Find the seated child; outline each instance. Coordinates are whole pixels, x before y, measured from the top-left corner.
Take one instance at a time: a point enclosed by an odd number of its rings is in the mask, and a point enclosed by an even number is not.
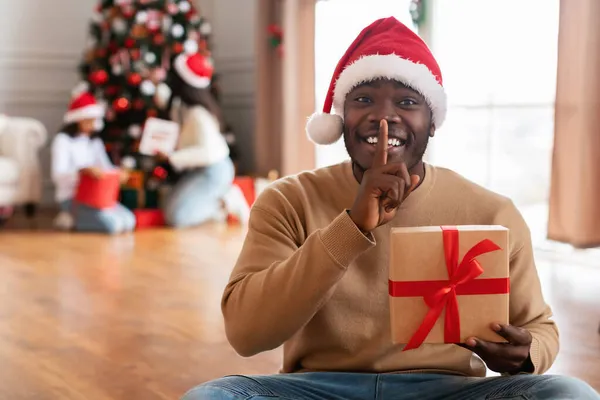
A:
[[[80,176],[84,174],[98,178],[105,172],[117,170],[108,157],[103,143],[96,133],[102,126],[102,119],[104,115],[104,110],[90,93],[84,93],[74,98],[64,119],[66,124],[53,140],[51,151],[51,173],[55,188],[55,197],[60,206],[60,212],[54,222],[55,227],[65,230],[70,230],[106,233],[113,234],[132,231],[135,227],[135,217],[132,212],[119,203],[108,209],[98,209],[77,203],[74,199]],[[121,181],[127,179],[127,172],[121,169]]]

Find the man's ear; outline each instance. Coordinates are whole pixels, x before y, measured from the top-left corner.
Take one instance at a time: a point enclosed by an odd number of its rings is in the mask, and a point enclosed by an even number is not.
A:
[[[431,124],[430,129],[429,136],[433,138],[435,135],[435,133],[436,129],[435,124]]]

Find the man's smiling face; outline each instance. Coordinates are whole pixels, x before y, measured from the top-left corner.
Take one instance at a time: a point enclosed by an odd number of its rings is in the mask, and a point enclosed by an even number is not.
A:
[[[384,79],[380,79],[357,86],[346,97],[344,105],[344,139],[347,150],[352,160],[364,171],[371,167],[376,146],[380,123],[381,119],[387,119],[389,128],[388,153],[388,163],[399,162],[404,162],[410,171],[420,165],[427,146],[430,135],[433,135],[435,128],[432,122],[432,113],[424,97],[412,89],[396,81]]]

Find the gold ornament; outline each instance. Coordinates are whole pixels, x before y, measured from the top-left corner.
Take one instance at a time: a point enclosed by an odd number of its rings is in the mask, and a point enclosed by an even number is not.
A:
[[[147,28],[143,25],[137,24],[133,27],[132,32],[132,36],[138,39],[143,39],[147,37],[149,33]]]

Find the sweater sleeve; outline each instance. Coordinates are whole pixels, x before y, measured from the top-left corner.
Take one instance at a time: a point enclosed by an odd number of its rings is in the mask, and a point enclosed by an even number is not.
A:
[[[263,192],[251,210],[247,235],[241,252],[223,296],[222,305],[227,337],[233,347],[240,355],[248,357],[280,346],[311,320],[330,296],[351,262],[361,254],[375,245],[374,238],[363,235],[345,210],[326,226],[311,233],[303,240],[301,231],[304,222],[291,204],[285,198],[281,198],[278,205],[274,205],[281,194],[271,187]]]
[[[210,149],[206,147],[194,146],[174,151],[169,157],[169,161],[177,173],[189,168],[200,167],[211,165],[227,157],[228,153],[221,151],[218,149]]]
[[[511,202],[500,214],[497,222],[509,228],[509,234],[511,251],[510,260],[510,306],[509,313],[511,325],[526,329],[531,333],[533,340],[530,349],[530,356],[534,369],[533,374],[543,374],[551,367],[557,355],[559,347],[559,335],[557,327],[552,318],[551,308],[546,303],[543,296],[540,282],[535,263],[529,228],[516,207]]]
[[[169,156],[169,160],[174,169],[179,172],[185,169],[199,167],[204,167],[215,163],[224,159],[229,156],[229,148],[223,135],[221,134],[218,123],[214,117],[207,111],[200,107],[196,107],[189,110],[186,117],[180,133],[180,147]]]
[[[75,165],[72,163],[70,154],[71,140],[66,134],[58,133],[53,140],[51,148],[51,175],[53,183],[58,187],[71,187],[77,183],[79,179],[78,171]]]
[[[94,155],[95,159],[95,164],[104,170],[111,170],[115,169],[115,167],[108,156],[107,151],[106,153],[106,148],[102,140],[96,137],[93,142]]]

